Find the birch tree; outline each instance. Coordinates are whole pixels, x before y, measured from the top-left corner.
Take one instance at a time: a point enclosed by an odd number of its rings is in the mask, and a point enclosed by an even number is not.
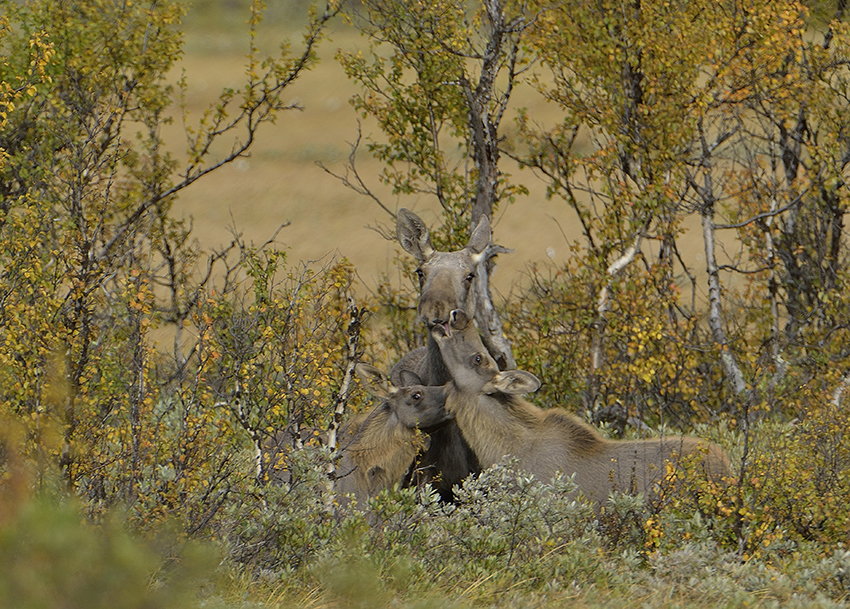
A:
[[[791,273],[778,273],[778,225],[789,226],[808,187],[797,176],[811,112],[813,64],[840,36],[844,26],[837,22],[829,29],[830,44],[813,45],[804,38],[809,15],[801,3],[673,2],[615,2],[546,4],[532,37],[547,70],[536,77],[537,90],[564,110],[561,123],[544,128],[528,115],[522,121],[527,146],[524,161],[548,181],[550,195],[563,198],[584,234],[579,247],[589,271],[581,273],[592,285],[594,313],[587,327],[589,362],[583,401],[595,418],[627,416],[628,407],[605,413],[621,399],[605,393],[602,379],[624,362],[635,364],[643,359],[646,366],[634,372],[653,382],[659,375],[684,378],[658,364],[669,358],[636,357],[636,347],[646,339],[611,344],[610,314],[615,309],[620,325],[628,318],[643,317],[670,344],[713,350],[725,383],[718,394],[730,397],[702,407],[730,410],[746,422],[749,406],[763,399],[758,388],[769,373],[757,356],[768,339],[753,341],[737,311],[739,279],[763,271],[753,264],[752,238],[741,241],[743,226],[773,227],[758,239],[759,247],[769,243],[774,336],[781,317],[777,288]],[[785,177],[781,198],[763,199],[758,209],[741,207],[752,193],[753,177],[773,182],[773,194],[782,172]],[[682,256],[682,239],[689,238],[697,217],[705,268],[697,268]],[[638,283],[656,303],[642,312],[626,300],[635,295]],[[684,386],[664,399],[688,405],[701,400]],[[844,103],[822,94],[816,106],[830,114]],[[829,76],[817,76],[833,84],[843,64],[834,50]],[[784,361],[774,342],[771,367],[781,371]]]
[[[167,150],[161,132],[185,82],[170,83],[169,74],[182,53],[181,21],[187,7],[179,1],[136,3],[102,0],[74,2],[2,2],[0,86],[1,149],[0,178],[0,360],[3,428],[20,429],[22,453],[33,466],[39,484],[58,478],[69,492],[87,498],[92,515],[120,501],[130,508],[149,501],[144,515],[154,520],[183,502],[194,506],[187,518],[193,528],[207,523],[227,492],[229,475],[235,470],[226,411],[215,410],[205,370],[220,353],[211,343],[208,322],[228,308],[222,297],[233,298],[248,263],[238,240],[216,252],[203,252],[190,237],[190,227],[170,214],[176,195],[214,171],[248,153],[259,131],[292,105],[282,98],[286,89],[316,62],[315,49],[326,25],[339,9],[332,4],[312,10],[301,49],[266,58],[261,56],[255,39],[263,8],[258,1],[246,12],[248,51],[242,85],[224,91],[200,118],[183,116],[187,137],[184,151]],[[152,331],[169,325],[177,336],[170,361],[153,347]],[[202,502],[186,499],[201,488]]]
[[[512,183],[502,164],[500,145],[512,93],[531,62],[522,47],[525,33],[534,19],[525,2],[491,0],[470,4],[449,0],[437,2],[369,1],[353,13],[354,24],[370,39],[367,54],[349,53],[338,56],[349,77],[361,84],[364,92],[355,96],[353,104],[363,118],[375,119],[381,134],[369,138],[367,146],[372,155],[386,164],[379,179],[397,195],[433,197],[439,204],[443,225],[431,232],[437,249],[457,249],[464,246],[472,229],[483,216],[492,219],[495,211],[525,189]],[[492,302],[488,281],[495,255],[509,251],[494,244],[487,250],[478,275],[479,309],[477,316],[485,341],[497,360],[515,367],[510,345],[503,333],[500,318]],[[394,216],[391,206],[374,195],[365,178],[358,173],[353,154],[342,180],[374,198],[385,211]],[[388,56],[381,51],[384,44],[390,48]]]

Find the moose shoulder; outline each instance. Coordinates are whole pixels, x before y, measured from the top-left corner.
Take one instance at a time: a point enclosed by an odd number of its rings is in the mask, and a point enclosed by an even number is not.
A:
[[[432,332],[453,378],[446,402],[446,410],[452,415],[483,467],[488,467],[507,455],[518,457],[521,468],[543,480],[549,480],[560,471],[567,475],[574,474],[580,492],[596,503],[604,502],[611,491],[652,493],[668,473],[668,466],[678,467],[682,458],[697,460],[707,476],[717,480],[729,474],[729,462],[723,450],[715,444],[695,438],[680,436],[638,441],[613,441],[602,438],[596,430],[561,409],[540,409],[519,396],[539,389],[540,383],[534,375],[521,370],[501,371],[483,346],[473,323],[458,311],[452,324],[433,328]]]

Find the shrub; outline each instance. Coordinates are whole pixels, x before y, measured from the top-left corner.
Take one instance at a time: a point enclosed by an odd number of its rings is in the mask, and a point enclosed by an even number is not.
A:
[[[14,509],[15,515],[0,522],[0,605],[9,609],[46,609],[56,607],[72,609],[111,609],[117,607],[132,609],[185,607],[193,605],[200,587],[213,571],[216,553],[215,549],[176,545],[172,539],[159,547],[154,543],[141,541],[125,531],[123,523],[117,518],[107,519],[100,527],[84,523],[79,509],[71,502],[61,503],[43,498],[16,505],[5,503],[0,508],[8,517],[7,510]]]

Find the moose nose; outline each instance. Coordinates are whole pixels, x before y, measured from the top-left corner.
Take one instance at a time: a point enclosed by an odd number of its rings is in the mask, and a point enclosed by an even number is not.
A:
[[[448,322],[447,318],[451,315],[447,313],[448,306],[447,308],[441,303],[421,303],[420,310],[421,317],[426,323],[430,327],[444,324]]]
[[[462,330],[466,327],[470,320],[466,312],[461,309],[453,309],[449,315],[450,319],[447,325],[449,325],[456,330]]]

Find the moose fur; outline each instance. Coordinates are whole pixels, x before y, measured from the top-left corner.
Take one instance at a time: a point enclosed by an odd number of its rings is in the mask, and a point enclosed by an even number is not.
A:
[[[632,493],[642,492],[651,496],[669,473],[668,468],[678,468],[683,458],[698,460],[706,475],[717,481],[729,474],[729,461],[723,450],[713,443],[695,438],[679,436],[637,441],[613,441],[602,438],[595,429],[559,408],[543,410],[518,396],[539,389],[540,382],[533,374],[521,370],[501,371],[483,345],[474,324],[461,312],[455,312],[453,323],[436,326],[432,332],[453,379],[449,387],[445,409],[452,415],[483,468],[489,467],[507,455],[517,456],[521,468],[547,482],[560,471],[567,475],[574,474],[580,492],[596,504],[604,502],[613,490]]]
[[[342,430],[340,436],[341,458],[336,470],[336,491],[342,495],[353,494],[359,506],[364,507],[368,498],[387,488],[402,482],[417,454],[428,445],[428,436],[423,432],[433,432],[448,421],[449,417],[445,410],[446,387],[421,386],[395,387],[379,369],[360,363],[356,372],[368,390],[383,401],[366,414],[355,417]]]

